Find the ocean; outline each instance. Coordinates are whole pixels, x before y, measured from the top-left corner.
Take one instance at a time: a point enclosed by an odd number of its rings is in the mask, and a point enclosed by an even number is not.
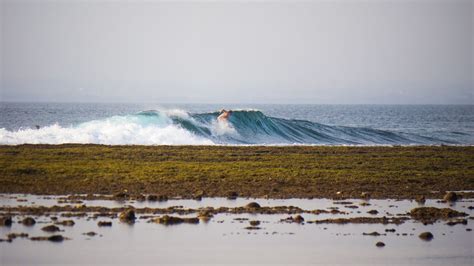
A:
[[[0,145],[37,144],[88,143],[114,145],[474,145],[474,105],[300,105],[248,104],[143,104],[101,103],[16,103],[2,102],[0,106]],[[228,121],[217,121],[220,109],[234,110]]]

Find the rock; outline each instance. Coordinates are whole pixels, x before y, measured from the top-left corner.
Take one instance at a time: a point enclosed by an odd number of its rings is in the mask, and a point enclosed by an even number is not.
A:
[[[151,220],[151,222],[153,222],[166,225],[171,225],[185,223],[197,224],[199,223],[199,219],[197,218],[185,218],[177,217],[166,215]]]
[[[252,226],[256,226],[260,225],[260,221],[256,220],[251,220],[253,221],[249,221],[250,225]]]
[[[56,232],[60,231],[60,228],[54,225],[49,225],[44,227],[40,230],[42,230],[46,232]]]
[[[468,223],[467,219],[454,219],[456,220],[452,220],[446,223],[446,225],[451,226],[453,226],[459,224],[467,225]]]
[[[451,218],[462,217],[467,216],[468,214],[461,212],[448,208],[443,208],[441,209],[433,207],[420,207],[418,208],[412,209],[409,214],[413,219],[423,222],[425,224],[430,224],[435,222],[440,219],[446,220]]]
[[[385,229],[385,232],[396,232],[396,229]]]
[[[251,202],[249,203],[245,206],[246,208],[257,209],[261,207],[258,203],[254,202]]]
[[[358,206],[354,205],[348,205],[343,207],[348,208],[355,209],[360,208]]]
[[[293,221],[297,223],[302,223],[306,220],[300,215],[297,215],[293,217]]]
[[[385,245],[385,243],[381,242],[377,242],[376,245],[376,247],[384,247]]]
[[[360,196],[362,199],[366,199],[367,200],[371,198],[371,197],[370,193],[366,192],[362,192]]]
[[[4,217],[0,217],[0,226],[11,226],[12,224],[12,218],[10,216],[6,216]]]
[[[134,198],[139,202],[142,202],[146,200],[146,197],[142,194],[138,194],[140,195],[136,195]]]
[[[420,204],[425,204],[426,200],[424,196],[419,196],[417,197],[416,197],[415,201]]]
[[[249,230],[260,230],[261,228],[257,226],[247,226],[249,227],[245,227],[244,229]]]
[[[473,230],[470,228],[466,228],[466,232],[467,231],[469,232]]]
[[[119,192],[115,194],[114,193],[113,198],[120,200],[123,200],[129,198],[130,195],[128,193],[124,192]]]
[[[57,222],[54,224],[65,226],[74,226],[75,224],[76,223],[72,220],[63,220],[65,221]]]
[[[234,191],[230,192],[229,192],[227,196],[227,199],[232,200],[233,200],[237,199],[238,195],[238,193]]]
[[[61,242],[66,239],[61,235],[53,235],[49,237],[48,236],[48,240],[52,242]]]
[[[364,233],[361,235],[368,236],[380,236],[381,234],[375,231],[374,232],[368,233]]]
[[[371,210],[366,213],[374,215],[378,214],[378,211],[377,210]]]
[[[147,198],[148,201],[158,201],[163,202],[161,201],[166,201],[168,200],[167,196],[161,195],[148,195]]]
[[[92,231],[85,233],[82,234],[85,235],[92,237],[96,235],[97,235],[97,233]]]
[[[27,238],[28,236],[28,234],[26,233],[11,233],[7,235],[8,240],[9,239],[22,238]]]
[[[200,219],[205,222],[207,222],[213,217],[213,213],[211,211],[207,210],[203,210],[199,212],[198,217]]]
[[[424,232],[420,234],[419,237],[421,239],[425,241],[431,241],[433,238],[434,237],[432,233],[430,232]]]
[[[130,209],[125,211],[121,213],[120,212],[119,219],[123,222],[130,223],[134,223],[136,218],[135,213],[133,209]]]
[[[112,226],[112,222],[108,221],[99,221],[98,224],[99,227]]]
[[[458,200],[458,195],[454,192],[449,192],[442,198],[446,201],[450,202],[454,202]]]
[[[33,226],[36,222],[34,218],[30,217],[27,217],[25,218],[20,222],[25,226]]]
[[[204,191],[200,190],[196,192],[193,195],[193,199],[198,200],[196,201],[201,201],[205,194]]]

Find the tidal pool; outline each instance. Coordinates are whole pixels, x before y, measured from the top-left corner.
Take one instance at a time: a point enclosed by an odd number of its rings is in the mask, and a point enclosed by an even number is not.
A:
[[[325,209],[336,207],[347,214],[302,214],[306,223],[289,223],[280,221],[291,214],[261,214],[243,213],[239,214],[219,213],[207,222],[196,224],[165,225],[147,222],[150,219],[140,219],[141,213],[134,224],[124,223],[115,218],[101,217],[92,220],[91,216],[70,218],[61,217],[61,213],[33,216],[37,223],[29,227],[18,222],[30,215],[14,214],[12,226],[0,226],[0,238],[6,239],[9,233],[26,233],[30,236],[49,236],[53,234],[41,230],[43,226],[54,224],[50,216],[57,216],[59,221],[73,219],[75,226],[58,226],[62,231],[54,234],[60,234],[70,239],[59,243],[47,241],[33,241],[27,238],[17,238],[10,242],[0,242],[0,265],[59,265],[70,264],[87,265],[122,264],[126,265],[153,264],[164,265],[168,264],[217,265],[227,264],[240,265],[264,264],[273,265],[336,265],[341,264],[366,265],[473,265],[474,253],[474,232],[465,230],[472,228],[473,200],[459,201],[455,204],[440,203],[435,200],[427,200],[424,206],[453,209],[469,214],[467,225],[461,224],[449,226],[443,220],[427,226],[411,219],[400,225],[388,224],[314,224],[306,221],[334,218],[395,216],[405,214],[420,204],[413,201],[381,200],[344,200],[353,204],[338,204],[342,202],[328,199],[295,199],[283,200],[239,198],[235,200],[220,198],[204,198],[200,201],[192,200],[169,200],[165,202],[139,202],[100,200],[82,201],[87,206],[121,207],[130,205],[136,207],[166,208],[172,206],[181,206],[185,208],[224,207],[238,207],[254,201],[263,206],[295,206],[306,210]],[[0,206],[42,206],[65,205],[56,203],[59,197],[9,194],[0,194]],[[431,241],[423,241],[417,236],[427,230],[435,236]],[[250,220],[260,220],[259,230],[247,230]],[[97,221],[112,221],[112,227],[98,227]],[[383,235],[378,236],[362,235],[375,231]],[[378,210],[378,215],[367,214],[368,210]],[[380,249],[375,244],[380,241],[386,244]],[[96,236],[88,236],[83,233],[96,232]],[[385,232],[386,229],[395,229],[395,232]]]

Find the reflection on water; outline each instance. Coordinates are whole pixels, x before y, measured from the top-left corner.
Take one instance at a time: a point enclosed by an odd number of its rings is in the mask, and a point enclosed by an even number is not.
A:
[[[472,228],[471,221],[466,225],[447,226],[444,221],[427,226],[411,220],[400,225],[366,224],[301,224],[279,222],[290,215],[231,214],[221,213],[216,215],[207,223],[166,226],[147,222],[147,219],[138,219],[134,225],[122,223],[117,219],[101,218],[94,220],[86,217],[74,219],[75,225],[71,227],[59,226],[62,230],[61,234],[71,239],[61,243],[39,242],[18,238],[11,243],[0,242],[0,265],[77,264],[200,264],[204,265],[215,264],[309,264],[361,264],[391,265],[395,264],[414,265],[472,265],[474,256],[473,233],[465,229]],[[363,200],[350,200],[353,204],[334,204],[334,200],[320,199],[291,199],[287,200],[245,199],[229,200],[221,198],[205,198],[200,201],[190,200],[170,200],[166,202],[121,202],[104,200],[84,201],[87,206],[99,206],[116,207],[125,206],[163,208],[180,205],[186,208],[215,207],[225,206],[230,207],[242,206],[253,200],[264,206],[296,206],[306,210],[323,209],[336,207],[349,213],[336,215],[328,214],[302,214],[306,221],[310,220],[343,217],[374,217],[403,214],[420,205],[413,201],[369,200],[369,206],[363,206]],[[33,236],[51,235],[42,231],[41,227],[51,223],[51,217],[34,216],[38,223],[30,228],[18,223],[25,216],[15,216],[12,227],[0,226],[0,239],[13,232],[23,232]],[[58,205],[56,197],[9,195],[2,194],[0,198],[0,206],[37,205],[47,206]],[[452,206],[427,199],[425,206],[447,207],[468,213],[472,217],[474,212],[467,207],[474,205],[472,201],[461,201]],[[261,230],[246,230],[248,220],[238,221],[234,218],[244,218],[261,221]],[[424,231],[431,231],[435,238],[429,242],[421,241],[417,236]],[[97,227],[97,221],[108,220],[113,222],[112,227]],[[361,234],[375,231],[387,235],[375,236],[365,236]],[[380,249],[374,245],[380,240],[387,245]],[[99,234],[91,237],[83,234],[91,231]],[[366,214],[370,210],[378,210],[378,215]],[[397,231],[386,233],[384,229],[394,229]]]

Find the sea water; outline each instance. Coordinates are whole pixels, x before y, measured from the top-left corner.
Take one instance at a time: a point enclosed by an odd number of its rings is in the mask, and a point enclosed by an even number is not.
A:
[[[306,222],[301,224],[280,222],[290,214],[236,214],[218,213],[210,221],[197,224],[183,224],[167,226],[149,222],[139,217],[133,225],[121,222],[117,219],[103,217],[96,219],[85,217],[71,218],[61,217],[61,213],[52,213],[51,216],[59,216],[59,220],[74,219],[75,226],[59,226],[62,231],[58,233],[70,239],[59,243],[31,241],[27,238],[17,238],[10,243],[0,242],[0,265],[7,265],[141,265],[145,264],[160,265],[262,265],[462,265],[472,265],[474,257],[473,240],[472,219],[468,219],[468,224],[446,225],[446,220],[427,225],[410,219],[401,225],[387,224],[311,224],[306,221],[336,218],[397,216],[404,215],[412,209],[421,206],[453,209],[473,215],[472,200],[459,201],[454,204],[443,203],[430,199],[423,205],[407,200],[369,200],[349,199],[358,209],[350,208],[328,199],[245,199],[230,200],[223,198],[203,198],[203,201],[183,200],[170,200],[166,202],[124,202],[87,200],[82,203],[88,206],[122,207],[127,206],[161,208],[180,205],[184,208],[205,208],[209,206],[242,206],[254,200],[262,206],[296,206],[305,210],[326,209],[337,207],[347,214],[301,214]],[[27,233],[30,237],[52,235],[40,229],[54,222],[46,215],[33,216],[38,222],[30,228],[19,223],[25,217],[31,215],[19,214],[14,216],[12,226],[0,226],[0,238],[5,238],[10,233]],[[0,206],[41,206],[64,205],[56,201],[62,196],[0,194]],[[261,221],[260,230],[246,230],[249,220],[237,221],[236,218]],[[423,241],[417,236],[427,230],[435,236],[432,241]],[[97,227],[97,221],[112,221],[112,227]],[[374,246],[380,240],[387,246],[381,248]],[[83,234],[91,231],[96,232],[97,236],[91,237]],[[363,235],[363,233],[380,232],[380,236]],[[368,214],[368,210],[378,210],[378,215]],[[385,229],[395,229],[396,231],[386,233]]]
[[[37,144],[88,143],[119,145],[180,145],[184,144],[199,145],[439,145],[474,145],[474,105],[267,105],[245,104],[117,104],[91,103],[2,103],[0,105],[0,144],[13,145],[28,143]],[[234,110],[228,121],[219,121],[217,118],[221,109]]]

